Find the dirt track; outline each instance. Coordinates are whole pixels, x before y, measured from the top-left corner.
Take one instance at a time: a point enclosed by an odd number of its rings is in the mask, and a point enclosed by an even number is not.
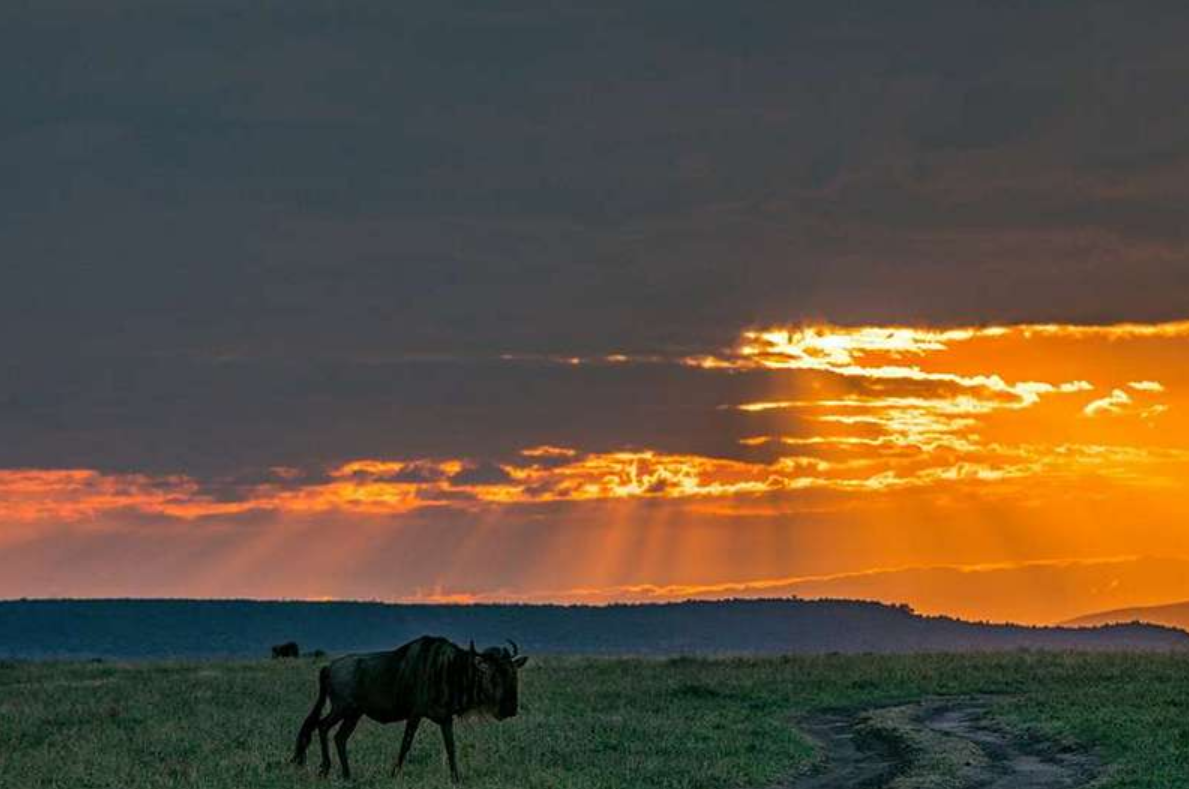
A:
[[[801,720],[798,725],[824,749],[825,762],[819,770],[783,785],[789,789],[1058,789],[1086,787],[1100,771],[1100,763],[1090,754],[1062,749],[1051,742],[1013,738],[987,720],[987,701],[980,699],[947,699],[845,714],[819,715]]]

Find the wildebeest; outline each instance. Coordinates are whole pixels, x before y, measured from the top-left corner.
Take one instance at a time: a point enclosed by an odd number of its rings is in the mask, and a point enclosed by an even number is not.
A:
[[[283,644],[275,645],[271,648],[272,654],[272,658],[276,659],[283,658],[295,658],[300,657],[300,650],[299,645],[295,642],[290,641]]]
[[[501,720],[518,714],[518,671],[528,660],[509,639],[512,650],[496,646],[478,652],[472,641],[468,650],[439,637],[423,636],[391,651],[345,656],[320,669],[318,698],[299,731],[292,761],[302,766],[315,728],[319,734],[322,758],[320,773],[326,776],[331,766],[328,742],[329,730],[338,725],[335,742],[343,778],[351,777],[346,744],[363,715],[380,723],[406,722],[402,743],[391,773],[395,776],[402,767],[421,720],[426,717],[440,726],[453,782],[459,780],[454,744],[453,718],[469,714],[486,714]],[[328,698],[331,705],[328,715],[321,715]]]

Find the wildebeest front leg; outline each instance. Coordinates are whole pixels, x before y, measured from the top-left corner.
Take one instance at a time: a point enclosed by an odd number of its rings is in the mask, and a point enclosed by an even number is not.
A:
[[[392,775],[396,776],[402,768],[413,741],[420,722],[420,717],[414,716],[408,719],[406,723],[398,757],[392,769]]]
[[[454,738],[453,731],[453,717],[448,717],[440,722],[440,726],[448,758],[452,782],[458,783],[460,779],[456,759]]]
[[[361,716],[358,712],[345,717],[344,721],[335,734],[335,742],[343,779],[350,779],[350,771],[346,746],[349,739],[357,725]]]

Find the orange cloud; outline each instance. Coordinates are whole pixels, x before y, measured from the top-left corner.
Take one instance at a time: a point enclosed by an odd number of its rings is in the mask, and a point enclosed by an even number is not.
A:
[[[533,458],[567,458],[577,456],[577,451],[571,448],[545,445],[523,449],[519,452],[522,456]]]
[[[636,499],[684,500],[780,497],[814,489],[853,494],[940,486],[948,482],[986,482],[1095,473],[1106,477],[1125,469],[1119,480],[1133,480],[1138,467],[1166,462],[1189,461],[1189,451],[1087,446],[981,445],[941,441],[917,444],[920,450],[967,450],[971,456],[903,457],[875,455],[854,458],[783,455],[767,463],[645,450],[586,454],[567,448],[528,450],[529,463],[499,466],[506,480],[486,485],[457,481],[471,464],[463,460],[354,460],[326,471],[326,481],[288,487],[272,483],[246,487],[234,498],[215,498],[187,477],[105,474],[92,470],[25,469],[0,471],[0,504],[8,521],[80,521],[111,512],[132,511],[186,519],[231,515],[263,510],[300,514],[335,511],[377,515],[397,515],[428,507],[474,507]],[[873,439],[846,437],[783,438],[779,443],[790,446],[813,444],[874,449],[905,444],[902,435]],[[937,427],[912,425],[917,438],[934,428],[941,436],[951,423]],[[883,426],[903,433],[905,426],[898,423]],[[534,458],[566,459],[541,465]],[[879,420],[872,415],[853,420]],[[838,416],[821,419],[848,421]]]
[[[1108,395],[1076,403],[1077,395],[1096,389],[1093,380],[1122,371],[1153,370],[1149,358],[1162,360],[1173,349],[1189,350],[1189,322],[1084,326],[1055,324],[927,329],[904,327],[856,327],[814,326],[747,331],[728,353],[686,361],[710,369],[766,369],[831,375],[844,382],[843,395],[769,399],[735,404],[738,411],[759,416],[787,412],[794,423],[822,425],[808,435],[748,436],[749,446],[758,447],[776,440],[788,446],[807,446],[875,455],[913,450],[919,459],[898,461],[901,467],[933,456],[937,465],[897,474],[897,480],[946,479],[972,472],[980,479],[1010,479],[1019,477],[1107,473],[1098,452],[1077,452],[1077,416],[1131,415],[1146,423],[1169,412],[1169,404],[1141,402],[1136,398],[1167,391],[1155,378],[1128,378],[1113,384]],[[1121,436],[1112,458],[1123,467],[1137,462],[1136,441],[1146,447],[1151,435]],[[1146,474],[1118,468],[1110,476],[1138,480]],[[1087,447],[1101,447],[1102,435],[1086,435]],[[1058,434],[1062,441],[1047,445],[1042,438]],[[1069,377],[1042,381],[1056,370]],[[1165,438],[1180,438],[1185,432],[1174,429]]]
[[[885,370],[894,377],[910,376],[921,372],[912,366],[888,369],[880,365],[863,364],[869,359],[918,357],[947,350],[956,345],[982,339],[1010,339],[1029,340],[1037,338],[1084,340],[1189,339],[1189,320],[1153,324],[1128,323],[1107,325],[1028,324],[937,329],[889,326],[873,327],[849,327],[826,325],[813,325],[790,328],[778,327],[743,332],[740,341],[727,355],[691,357],[686,362],[699,366],[732,368],[753,367],[846,371],[859,366],[866,368],[864,374],[882,376]]]
[[[6,522],[48,520],[71,521],[87,520],[107,512],[131,509],[154,512],[183,518],[209,514],[234,514],[250,507],[243,503],[215,501],[201,494],[195,481],[182,476],[153,477],[141,474],[106,474],[86,469],[14,469],[0,471],[0,509]]]
[[[1168,406],[1163,404],[1156,404],[1144,406],[1136,402],[1134,398],[1121,388],[1114,388],[1108,396],[1090,402],[1084,407],[1083,412],[1087,417],[1116,416],[1127,414],[1133,414],[1142,419],[1150,419],[1164,413],[1168,410]],[[1153,392],[1164,391],[1156,383],[1154,387],[1152,382],[1134,382],[1128,385],[1139,392]]]
[[[788,412],[801,429],[798,435],[750,435],[737,439],[743,448],[779,450],[765,462],[643,449],[589,454],[567,446],[541,445],[523,448],[514,462],[481,465],[465,458],[363,458],[345,462],[304,483],[301,469],[274,468],[275,481],[246,487],[215,497],[190,478],[101,473],[85,469],[0,471],[0,502],[9,521],[82,520],[103,512],[131,510],[189,519],[265,510],[296,514],[334,511],[395,515],[432,507],[462,508],[629,499],[792,498],[805,491],[823,490],[852,495],[963,484],[1070,479],[1083,474],[1133,484],[1172,478],[1156,467],[1183,462],[1179,449],[1124,441],[1114,444],[1067,435],[1054,442],[1016,437],[1014,424],[1036,410],[1046,414],[1042,432],[1076,433],[1071,417],[1134,414],[1148,420],[1169,410],[1166,404],[1137,403],[1136,397],[1167,392],[1154,377],[1134,374],[1102,396],[1063,413],[1057,404],[1095,388],[1090,381],[1103,371],[1092,362],[1100,345],[1142,341],[1183,342],[1189,338],[1189,321],[1156,325],[963,327],[947,329],[818,326],[745,332],[731,354],[692,362],[711,369],[755,367],[777,371],[809,371],[878,385],[738,404],[733,408],[756,416]],[[999,363],[1045,371],[1044,341],[1077,342],[1088,364],[1065,380],[1015,379],[995,369]],[[972,362],[991,369],[972,370]]]
[[[1086,405],[1083,411],[1087,416],[1097,416],[1107,414],[1118,414],[1124,412],[1133,404],[1133,400],[1124,390],[1116,388],[1107,396],[1093,401]]]

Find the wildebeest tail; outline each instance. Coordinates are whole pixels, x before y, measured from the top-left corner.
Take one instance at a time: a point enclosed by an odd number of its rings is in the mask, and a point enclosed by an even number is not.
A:
[[[304,764],[306,751],[310,743],[314,731],[322,717],[322,713],[328,697],[329,689],[329,667],[323,667],[319,673],[319,694],[310,712],[305,719],[299,732],[292,761],[296,764]]]

